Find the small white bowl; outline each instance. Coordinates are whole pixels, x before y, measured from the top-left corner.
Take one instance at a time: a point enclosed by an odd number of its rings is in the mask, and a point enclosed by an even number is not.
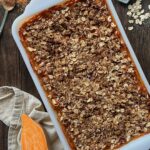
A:
[[[119,1],[126,4],[129,3],[130,0],[117,0]]]

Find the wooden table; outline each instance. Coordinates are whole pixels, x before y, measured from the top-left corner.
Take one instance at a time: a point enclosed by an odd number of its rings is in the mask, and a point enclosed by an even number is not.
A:
[[[0,86],[14,86],[26,91],[34,95],[39,98],[40,98],[38,93],[35,87],[27,69],[19,53],[18,49],[15,44],[11,34],[11,26],[14,19],[21,13],[16,9],[10,13],[4,30],[3,34],[0,38]],[[127,10],[127,9],[126,5],[123,5],[113,0],[118,13],[124,27],[131,43],[139,60],[149,82],[150,84],[150,20],[149,22],[142,25],[142,27],[138,26],[132,31],[128,31],[127,28],[128,23],[126,14]],[[1,121],[0,123],[0,150],[7,150],[7,137],[8,129]],[[147,8],[148,2],[150,5],[149,0],[144,0],[144,7]],[[4,11],[0,10],[0,21],[3,12]]]

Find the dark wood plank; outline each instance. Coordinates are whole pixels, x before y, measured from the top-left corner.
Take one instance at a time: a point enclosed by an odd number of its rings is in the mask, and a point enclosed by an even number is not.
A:
[[[11,26],[13,21],[20,13],[17,8],[15,10],[10,13],[3,33],[2,37],[0,37],[0,86],[8,85],[17,87],[30,93],[34,95],[39,98],[39,95],[27,70],[25,65],[13,40],[11,34]],[[119,16],[131,43],[139,60],[144,71],[147,77],[149,82],[150,82],[150,51],[150,23],[148,22],[141,27],[137,26],[133,31],[128,31],[127,28],[128,23],[127,21],[127,17],[126,15],[127,9],[126,5],[123,5],[119,3],[115,0],[113,0],[115,6]],[[8,129],[4,124],[0,122],[0,150],[7,150],[7,137]],[[149,0],[144,0],[144,6],[146,9],[148,2],[149,4]],[[1,20],[3,11],[0,7],[0,22]]]
[[[14,10],[9,14],[6,25],[5,26],[4,31],[1,37],[0,38],[0,78],[0,86],[6,85],[9,86],[14,86],[27,91],[36,96],[39,97],[34,85],[24,63],[16,45],[12,37],[11,32],[11,26],[14,20],[19,14],[18,10]]]
[[[8,133],[8,127],[6,126],[1,122],[0,123],[0,150],[7,150],[7,138],[8,136],[7,137]]]

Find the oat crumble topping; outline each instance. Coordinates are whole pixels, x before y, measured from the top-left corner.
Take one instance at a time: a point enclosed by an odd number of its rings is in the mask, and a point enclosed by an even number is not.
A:
[[[47,94],[51,103],[57,108],[59,120],[72,140],[77,150],[96,150],[113,149],[116,147],[128,142],[133,138],[150,131],[150,119],[149,115],[150,107],[150,99],[148,93],[140,82],[136,73],[135,67],[128,53],[125,45],[119,36],[119,33],[115,24],[106,5],[101,1],[97,3],[93,0],[82,0],[70,6],[66,6],[55,11],[48,10],[44,15],[40,15],[35,19],[27,23],[21,29],[20,35],[23,37],[22,40],[30,56],[31,61],[35,71],[38,75]]]

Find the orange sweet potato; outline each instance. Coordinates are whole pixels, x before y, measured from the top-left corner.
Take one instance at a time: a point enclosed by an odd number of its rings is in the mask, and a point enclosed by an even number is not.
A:
[[[27,116],[28,115],[23,114],[21,117],[22,123],[22,127],[21,140],[21,144],[22,150],[48,150],[48,148],[45,136],[43,130],[38,123],[37,123]]]

